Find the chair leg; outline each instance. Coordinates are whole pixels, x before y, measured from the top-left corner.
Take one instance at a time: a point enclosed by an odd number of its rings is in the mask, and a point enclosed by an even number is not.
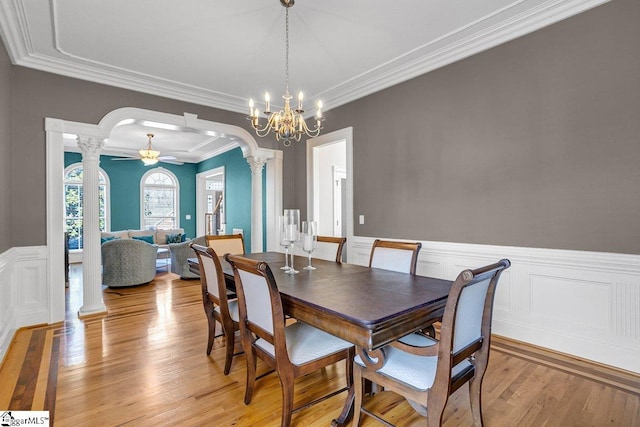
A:
[[[447,399],[439,399],[441,400],[428,401],[427,408],[427,425],[430,427],[438,426],[442,426],[442,420],[444,409],[447,403]]]
[[[358,427],[360,424],[361,413],[364,390],[363,380],[360,366],[354,364],[353,369],[354,379],[353,377],[355,394],[354,403],[354,409],[352,427]]]
[[[209,307],[205,307],[207,308],[206,312],[208,324],[208,339],[207,350],[206,354],[210,356],[213,346],[215,337],[216,327],[216,321],[213,315],[213,306]]]
[[[233,326],[229,327],[223,327],[225,336],[225,341],[226,351],[225,360],[224,375],[228,375],[230,371],[234,352],[235,342],[235,331]]]
[[[474,422],[476,427],[483,427],[483,419],[481,407],[481,391],[483,379],[488,365],[488,356],[490,342],[487,340],[479,351],[476,352],[474,364],[475,366],[475,372],[473,377],[469,382],[469,394],[471,410]]]
[[[345,359],[346,367],[346,377],[347,387],[351,387],[353,383],[353,370],[355,354],[355,347],[351,347],[349,350],[348,356],[346,360]]]
[[[247,366],[246,389],[245,394],[244,403],[248,405],[251,401],[256,379],[257,360],[256,359],[255,351],[249,343],[249,349],[245,351]]]
[[[483,427],[483,419],[481,407],[481,388],[482,378],[475,377],[470,380],[469,385],[469,393],[470,405],[473,419],[475,427]]]
[[[282,416],[281,427],[289,427],[291,423],[292,414],[293,410],[294,386],[294,380],[293,375],[289,375],[286,373],[280,373],[280,379],[282,391]]]

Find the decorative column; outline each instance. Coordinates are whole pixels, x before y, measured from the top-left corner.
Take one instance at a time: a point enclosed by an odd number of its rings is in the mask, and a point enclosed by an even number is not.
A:
[[[282,192],[283,160],[283,151],[275,151],[273,157],[268,160],[266,164],[265,174],[266,184],[266,234],[267,238],[265,251],[270,252],[281,250],[279,235],[278,218],[283,213]]]
[[[263,203],[262,192],[262,171],[267,159],[253,156],[246,157],[252,172],[252,195],[251,218],[251,253],[263,252],[263,234],[262,207]]]
[[[83,176],[83,304],[78,313],[80,317],[99,313],[103,313],[107,311],[102,298],[101,259],[99,219],[99,163],[100,153],[104,145],[105,139],[79,136],[76,141],[82,152]]]

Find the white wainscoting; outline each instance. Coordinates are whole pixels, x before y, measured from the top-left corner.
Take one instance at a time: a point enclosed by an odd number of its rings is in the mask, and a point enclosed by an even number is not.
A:
[[[14,247],[0,255],[0,361],[4,359],[9,346],[17,329],[26,326],[49,323],[50,317],[50,294],[47,279],[47,251],[45,246],[39,247]]]
[[[493,333],[634,372],[640,373],[640,256],[619,254],[496,246],[424,241],[418,261],[418,274],[453,280],[461,270],[485,265],[503,258],[511,259],[512,265],[503,275],[498,288],[494,308]],[[47,284],[47,248],[43,247],[17,247],[0,254],[0,361],[4,356],[15,332],[20,327],[51,322],[56,316],[52,311],[52,289],[64,283]],[[374,238],[356,237],[346,243],[349,262],[367,266]]]
[[[465,244],[423,241],[417,268],[417,274],[453,280],[460,271],[492,263],[504,258],[509,258],[513,265],[502,275],[496,294],[492,331],[496,334],[630,371],[640,373],[640,256],[610,253]],[[355,237],[352,242],[347,242],[349,262],[368,266],[370,251],[374,238]]]
[[[0,255],[0,361],[4,360],[5,355],[17,328],[16,329],[15,314],[16,308],[13,281],[15,258],[15,252],[12,248]]]

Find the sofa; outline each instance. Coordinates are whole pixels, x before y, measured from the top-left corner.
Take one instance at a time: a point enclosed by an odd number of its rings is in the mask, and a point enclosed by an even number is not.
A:
[[[101,232],[101,239],[102,243],[115,239],[134,239],[143,240],[148,243],[166,247],[169,242],[166,240],[173,240],[178,238],[181,242],[186,241],[186,236],[183,228],[175,228],[177,229],[161,230],[125,230],[109,232]]]
[[[171,258],[171,272],[179,275],[183,279],[193,279],[201,277],[192,273],[189,269],[187,259],[196,257],[195,251],[189,246],[193,243],[200,245],[206,246],[206,240],[204,236],[200,236],[190,241],[186,241],[181,243],[172,243],[168,244]]]
[[[156,275],[156,265],[157,251],[158,247],[145,241],[134,239],[114,239],[105,242],[101,245],[102,263],[102,284],[112,288],[119,287],[135,286],[147,283],[153,280]]]

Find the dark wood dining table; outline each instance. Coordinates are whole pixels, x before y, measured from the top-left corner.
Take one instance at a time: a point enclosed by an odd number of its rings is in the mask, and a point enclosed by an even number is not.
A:
[[[299,274],[288,274],[280,268],[285,265],[284,254],[276,252],[245,254],[246,257],[267,262],[271,268],[281,296],[285,313],[294,318],[346,340],[365,350],[375,350],[407,334],[427,326],[442,316],[452,281],[373,268],[352,264],[313,259],[314,270],[303,270],[307,263],[307,258],[296,256],[294,263]],[[347,425],[353,407],[354,389],[352,385],[341,415],[331,423],[335,426]],[[221,256],[221,263],[225,276],[229,281],[233,279],[232,267]]]

